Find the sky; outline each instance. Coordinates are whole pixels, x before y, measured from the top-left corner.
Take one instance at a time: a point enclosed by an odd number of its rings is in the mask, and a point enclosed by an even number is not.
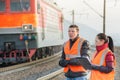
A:
[[[103,18],[98,15],[99,14],[102,15],[103,15],[103,1],[105,0],[54,0],[52,1],[56,2],[59,7],[63,9],[62,10],[64,14],[64,18],[70,21],[72,21],[72,10],[76,11],[75,12],[75,23],[78,24],[76,23],[84,24],[90,27],[102,32],[103,26]],[[120,33],[120,0],[106,0],[106,33]],[[89,4],[95,11],[94,12],[90,7],[85,4],[86,1],[88,5]],[[95,12],[96,11],[98,14],[96,14]]]

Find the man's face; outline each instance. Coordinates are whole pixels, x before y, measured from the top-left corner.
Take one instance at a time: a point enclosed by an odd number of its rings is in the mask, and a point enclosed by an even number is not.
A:
[[[70,39],[74,39],[78,34],[80,32],[75,29],[77,28],[69,28],[68,33]]]

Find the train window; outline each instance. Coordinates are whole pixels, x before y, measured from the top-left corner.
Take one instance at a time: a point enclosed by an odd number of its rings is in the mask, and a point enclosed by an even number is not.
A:
[[[38,1],[37,6],[38,11],[40,8],[40,3]]]
[[[0,12],[3,11],[5,11],[5,0],[0,0]]]
[[[38,1],[37,6],[37,12],[40,13],[40,3]]]
[[[10,0],[10,7],[11,11],[30,11],[30,0]]]

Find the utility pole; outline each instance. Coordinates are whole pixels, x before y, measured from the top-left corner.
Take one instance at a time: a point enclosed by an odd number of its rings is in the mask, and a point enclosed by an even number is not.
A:
[[[104,2],[103,9],[104,7],[103,12],[103,33],[107,32],[106,31],[106,0],[104,0]]]
[[[74,24],[75,17],[75,13],[73,9],[72,11],[72,23]]]
[[[106,0],[104,0],[103,3],[103,16],[100,14],[92,7],[85,1],[84,2],[87,6],[97,14],[102,18],[103,18],[103,33],[106,33]]]
[[[72,23],[74,26],[75,22],[75,15],[83,15],[85,13],[76,14],[74,9],[73,11],[72,9]]]

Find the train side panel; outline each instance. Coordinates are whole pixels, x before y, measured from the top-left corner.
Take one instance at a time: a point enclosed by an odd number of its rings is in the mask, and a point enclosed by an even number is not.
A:
[[[40,15],[38,12],[38,31],[37,29],[38,33],[38,47],[50,46],[53,45],[53,46],[55,45],[59,45],[63,44],[63,31],[62,26],[63,28],[62,23],[62,14],[60,10],[56,8],[54,8],[56,7],[52,5],[52,6],[48,3],[44,2],[46,1],[40,0],[40,6],[41,4],[40,9]]]

